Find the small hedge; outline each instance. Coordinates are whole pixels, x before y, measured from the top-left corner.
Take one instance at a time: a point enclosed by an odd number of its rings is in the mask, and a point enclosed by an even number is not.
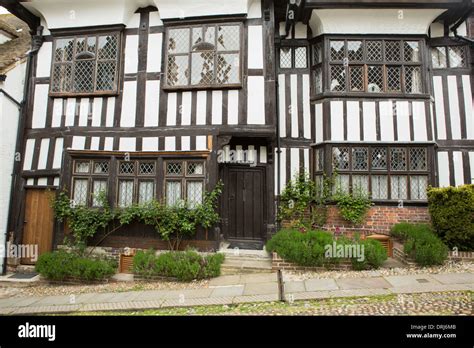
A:
[[[221,271],[221,265],[224,260],[224,255],[219,253],[203,256],[194,251],[176,252],[169,252],[163,253],[157,256],[154,250],[138,251],[133,260],[133,273],[145,278],[162,277],[175,278],[181,281],[189,281],[197,279],[205,279],[219,276]]]
[[[79,256],[76,254],[70,253],[61,250],[41,255],[36,264],[36,271],[42,276],[49,280],[61,281],[70,279],[74,280],[91,281],[103,280],[109,278],[116,273],[117,266],[115,262],[110,260],[94,259]]]
[[[474,251],[474,185],[465,185],[460,187],[430,188],[428,191],[428,205],[432,223],[435,233],[451,248],[456,247],[461,251]]]
[[[391,235],[401,239],[404,243],[404,252],[410,257],[414,259],[417,264],[421,266],[438,265],[442,265],[448,257],[448,248],[434,233],[429,225],[423,224],[419,224],[399,223],[401,224],[394,225],[391,230]]]
[[[362,261],[355,258],[351,258],[352,265],[354,269],[359,269],[378,268],[387,258],[386,250],[383,247],[380,242],[373,240],[351,240],[344,238],[335,240],[331,233],[320,231],[308,231],[306,234],[296,230],[284,229],[277,233],[267,242],[266,247],[267,251],[276,252],[279,256],[288,261],[301,266],[314,267],[327,267],[333,264],[337,264],[345,258],[335,257],[326,257],[326,246],[332,246],[335,241],[336,245],[351,246],[351,247],[359,245],[364,247],[364,260]]]

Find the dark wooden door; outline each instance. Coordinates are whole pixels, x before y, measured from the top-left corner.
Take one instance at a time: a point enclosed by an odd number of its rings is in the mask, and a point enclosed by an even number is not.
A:
[[[24,223],[23,238],[22,244],[27,245],[38,245],[38,256],[44,253],[52,250],[54,219],[53,211],[51,207],[50,198],[52,194],[51,192],[43,189],[27,189],[26,194],[25,217]],[[22,258],[21,262],[24,264],[34,264],[35,262],[29,258]]]
[[[224,169],[224,199],[223,210],[224,222],[223,226],[224,230],[224,236],[230,240],[262,240],[264,236],[265,220],[264,222],[265,204],[265,172],[263,168],[241,167],[229,167]]]

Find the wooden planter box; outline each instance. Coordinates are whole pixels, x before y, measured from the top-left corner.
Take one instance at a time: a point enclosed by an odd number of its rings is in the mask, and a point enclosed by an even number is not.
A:
[[[393,257],[393,242],[391,238],[389,236],[385,235],[377,234],[373,234],[375,235],[370,235],[365,238],[368,239],[373,239],[379,241],[386,250],[387,252],[387,256],[389,257]]]

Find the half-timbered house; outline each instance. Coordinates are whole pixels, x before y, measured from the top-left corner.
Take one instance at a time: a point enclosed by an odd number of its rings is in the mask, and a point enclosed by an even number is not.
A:
[[[426,187],[471,183],[474,172],[474,122],[472,110],[472,4],[470,0],[359,1],[341,0],[230,0],[105,0],[101,1],[9,0],[6,7],[28,22],[34,31],[41,33],[42,46],[33,58],[22,138],[17,140],[24,157],[16,172],[15,198],[11,201],[9,230],[14,231],[16,243],[38,240],[42,251],[62,243],[64,229],[49,217],[46,190],[67,190],[76,203],[96,206],[94,194],[104,189],[111,204],[121,207],[156,199],[172,204],[181,198],[195,203],[220,180],[225,184],[220,206],[221,224],[207,235],[200,232],[188,243],[204,250],[217,249],[221,241],[236,241],[252,247],[263,244],[276,229],[275,213],[278,196],[295,173],[307,171],[318,184],[325,173],[338,172],[338,186],[347,192],[358,187],[370,193],[375,203],[362,230],[386,231],[391,220],[423,221],[427,218]],[[101,246],[150,248],[163,246],[153,232],[140,225],[126,227],[103,240]],[[351,228],[330,215],[327,228]]]

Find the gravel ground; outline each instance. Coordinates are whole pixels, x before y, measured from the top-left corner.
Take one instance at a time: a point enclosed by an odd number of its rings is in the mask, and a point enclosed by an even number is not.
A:
[[[184,282],[156,281],[152,282],[111,282],[103,284],[79,285],[65,285],[41,283],[28,287],[0,287],[0,298],[38,296],[49,296],[91,293],[123,292],[130,291],[161,290],[176,290],[187,289],[206,288],[210,285],[208,280],[200,280],[202,281]]]
[[[129,312],[99,312],[73,313],[73,315],[125,315],[129,316],[152,315],[162,316],[171,315],[291,315],[329,315],[333,316],[346,315],[453,315],[472,315],[473,292],[463,291],[461,292],[447,292],[380,296],[349,298],[340,298],[306,301],[297,301],[291,304],[280,302],[254,303],[234,305],[192,307],[188,308],[165,308],[161,309]]]
[[[425,273],[433,274],[444,273],[457,273],[474,272],[474,263],[470,262],[453,262],[451,261],[442,266],[422,267],[398,268],[384,269],[361,271],[336,271],[314,272],[305,272],[283,271],[283,279],[286,281],[295,281],[318,278],[333,278],[337,279],[346,278],[360,278],[373,277],[386,276],[405,275]]]

